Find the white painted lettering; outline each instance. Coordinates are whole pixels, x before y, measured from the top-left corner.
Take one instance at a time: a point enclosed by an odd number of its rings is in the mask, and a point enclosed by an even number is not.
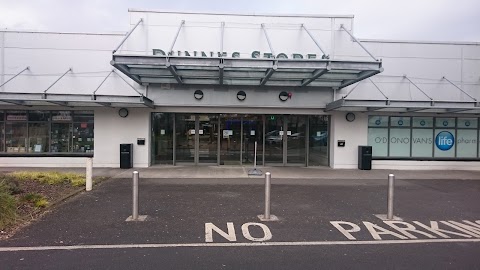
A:
[[[394,236],[401,239],[408,239],[408,238],[404,236],[388,230],[370,222],[367,222],[363,221],[364,224],[367,229],[375,240],[381,240],[383,239],[379,236],[382,234],[385,234]]]
[[[434,221],[430,221],[430,226],[428,226],[417,221],[413,221],[415,224],[427,230],[432,233],[436,234],[444,238],[452,238],[449,236],[445,234],[451,234],[467,238],[471,238],[472,236],[451,231],[442,229],[439,229],[438,224],[438,222]]]
[[[417,230],[414,226],[406,222],[398,221],[385,221],[383,222],[411,239],[417,239],[417,237],[411,233],[409,232],[412,232],[426,236],[429,238],[437,238],[435,236],[422,231]],[[402,227],[397,226],[402,224]]]
[[[242,228],[242,232],[245,238],[251,241],[259,242],[263,241],[267,241],[273,238],[270,230],[265,224],[258,223],[254,223],[250,222],[251,223],[246,223],[242,225],[241,230]],[[258,226],[261,228],[262,228],[264,235],[262,238],[256,238],[251,236],[249,229],[250,226]]]
[[[213,231],[215,231],[230,242],[234,242],[237,241],[235,233],[234,224],[231,222],[227,222],[228,233],[226,233],[212,223],[205,223],[205,242],[213,242]]]
[[[457,230],[465,233],[474,237],[480,238],[480,234],[478,233],[476,233],[464,228],[464,226],[468,226],[469,225],[464,225],[460,223],[460,225],[456,224],[458,222],[454,222],[440,221],[442,223]]]
[[[360,231],[360,227],[354,223],[342,221],[330,221],[331,224],[347,238],[347,239],[352,240],[356,240],[356,238],[352,236],[351,232],[356,232]],[[351,227],[351,229],[346,229],[341,225],[339,224],[347,225]]]

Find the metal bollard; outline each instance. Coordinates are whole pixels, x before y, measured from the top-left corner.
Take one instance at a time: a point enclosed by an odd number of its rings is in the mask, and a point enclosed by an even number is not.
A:
[[[133,189],[132,187],[133,193],[133,205],[132,216],[132,220],[138,220],[138,187],[139,173],[138,171],[134,171],[133,174]]]
[[[389,174],[388,179],[388,193],[387,212],[387,220],[393,220],[393,209],[394,191],[394,187],[395,177],[393,174]]]
[[[86,191],[90,191],[92,190],[93,182],[92,178],[93,172],[93,159],[91,158],[87,158],[86,161]]]
[[[266,172],[265,175],[265,208],[264,219],[269,220],[270,218],[270,201],[271,183],[271,174],[270,172]]]

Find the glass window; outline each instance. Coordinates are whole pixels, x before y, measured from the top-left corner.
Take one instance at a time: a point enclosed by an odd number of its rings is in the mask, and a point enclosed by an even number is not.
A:
[[[52,123],[51,134],[51,144],[50,151],[53,152],[71,152],[72,136],[72,124],[70,123]],[[52,118],[54,117],[53,115]]]
[[[391,117],[390,120],[391,126],[394,127],[410,127],[410,117]]]
[[[369,116],[369,127],[387,127],[388,125],[388,116]]]
[[[368,145],[372,146],[372,156],[375,157],[387,157],[388,155],[388,129],[384,128],[369,128],[368,131]]]
[[[464,129],[461,129],[457,130],[457,140],[456,138],[457,146],[457,157],[466,158],[470,158],[477,157],[478,134],[478,130]]]
[[[433,117],[413,117],[412,124],[413,127],[428,128],[434,127],[433,126]]]
[[[93,123],[81,122],[83,123],[73,123],[73,152],[93,153],[94,147],[94,127]]]
[[[439,128],[454,128],[455,126],[455,118],[436,118],[436,122],[435,126]]]
[[[31,121],[49,121],[50,119],[50,112],[46,111],[29,111],[28,114],[28,120]]]
[[[5,152],[5,147],[4,149],[5,143],[4,139],[5,137],[5,126],[4,122],[0,122],[0,152]]]
[[[43,123],[29,123],[28,127],[29,135],[29,147],[28,152],[37,153],[44,152],[48,152],[49,150],[48,148],[49,144],[48,139],[49,141],[49,124],[50,123],[47,122]]]
[[[6,116],[6,121],[27,121],[27,112],[25,111],[7,111]]]
[[[431,129],[413,129],[412,132],[412,157],[433,157],[433,130]]]
[[[52,111],[52,121],[55,122],[71,122],[72,120],[72,112],[70,111]]]
[[[5,126],[6,148],[7,152],[18,153],[25,153],[27,144],[27,122],[5,122]],[[26,118],[26,113],[25,116]]]
[[[93,111],[74,111],[73,117],[73,121],[76,122],[92,123],[93,125],[94,119],[94,115]]]
[[[4,121],[4,112],[2,111],[0,111],[0,122],[3,121]]]
[[[409,157],[410,155],[410,129],[406,129],[392,128],[390,131],[389,145],[390,149],[389,156],[396,157]]]
[[[458,118],[457,121],[457,127],[460,128],[464,128],[477,129],[478,127],[478,119],[476,118]]]

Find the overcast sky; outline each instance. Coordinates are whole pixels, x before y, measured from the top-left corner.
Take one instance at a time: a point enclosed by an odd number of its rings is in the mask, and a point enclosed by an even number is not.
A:
[[[128,8],[204,12],[257,13],[299,14],[320,14],[339,15],[350,14],[355,15],[355,34],[362,38],[413,40],[451,41],[471,41],[480,42],[480,0],[332,0],[328,1],[320,0],[239,0],[234,1],[222,0],[160,0],[156,1],[138,0],[36,0],[0,0],[0,28],[81,32],[128,31]]]

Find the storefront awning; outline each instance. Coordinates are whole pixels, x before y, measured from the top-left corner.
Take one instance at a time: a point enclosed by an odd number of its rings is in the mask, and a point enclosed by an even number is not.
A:
[[[140,85],[153,84],[162,84],[167,83],[192,85],[196,84],[205,85],[270,86],[302,87],[306,86],[329,87],[336,89],[340,89],[372,76],[383,71],[382,63],[378,61],[346,61],[322,59],[270,59],[256,58],[252,59],[234,58],[217,58],[185,57],[158,55],[141,56],[137,55],[120,55],[114,54],[111,64]]]
[[[29,107],[34,106],[49,106],[72,107],[147,107],[154,108],[153,101],[152,101],[144,96],[126,96],[104,95],[69,94],[58,94],[28,93],[12,93],[0,92],[0,103],[5,104],[25,106]]]
[[[352,111],[371,112],[375,111],[386,112],[401,112],[406,113],[415,112],[445,113],[451,114],[458,113],[470,113],[468,114],[476,113],[476,114],[480,113],[480,102],[474,101],[424,101],[402,100],[360,100],[340,99],[326,105],[325,111]]]

